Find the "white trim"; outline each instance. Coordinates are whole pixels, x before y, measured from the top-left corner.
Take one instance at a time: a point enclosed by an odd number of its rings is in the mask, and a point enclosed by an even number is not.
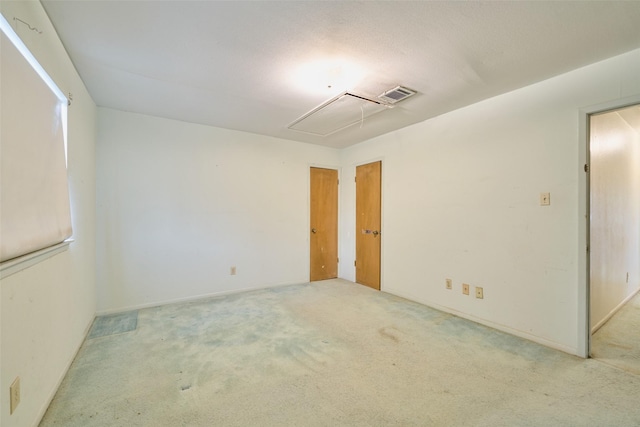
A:
[[[591,331],[590,324],[590,254],[585,250],[590,244],[590,174],[583,171],[584,164],[591,166],[589,152],[590,147],[589,130],[589,115],[623,108],[640,103],[640,94],[580,108],[579,112],[578,147],[578,192],[578,222],[579,226],[578,235],[578,306],[577,343],[576,355],[587,359],[590,354]]]
[[[75,240],[72,239],[67,239],[67,240],[49,247],[6,261],[0,264],[0,279],[4,279],[23,270],[31,267],[68,249],[69,245]]]
[[[590,351],[590,333],[589,329],[590,321],[590,268],[589,264],[590,256],[587,250],[590,241],[589,232],[590,228],[589,213],[590,196],[589,175],[584,169],[584,165],[590,166],[588,125],[589,121],[589,114],[584,110],[580,110],[579,115],[578,146],[578,163],[577,167],[578,179],[578,260],[577,265],[578,269],[577,276],[578,284],[577,295],[578,299],[577,316],[577,355],[583,358],[588,358]]]
[[[67,374],[72,364],[76,358],[86,339],[95,319],[95,315],[85,328],[82,340],[79,341],[74,352],[67,362],[66,366],[58,377],[58,378],[55,384],[51,389],[48,396],[41,407],[36,417],[37,421],[36,425],[40,424],[63,381]]]
[[[96,316],[101,316],[121,313],[130,311],[163,306],[172,304],[183,303],[202,300],[236,294],[282,287],[306,284],[310,283],[309,281],[284,283],[275,285],[269,285],[245,288],[234,290],[229,290],[193,296],[177,298],[169,300],[138,304],[128,306],[120,308],[101,310],[97,311]]]
[[[635,290],[599,322],[591,329],[591,334],[593,334],[600,328],[609,320],[626,304],[632,299],[640,292],[640,288]]]
[[[386,288],[383,292],[413,301],[439,311],[450,314],[499,331],[525,339],[550,348],[574,355],[578,355],[578,349],[570,347],[560,343],[553,341],[516,329],[507,326],[482,319],[464,312],[459,311],[437,304],[420,300],[412,296],[404,294],[393,289]]]

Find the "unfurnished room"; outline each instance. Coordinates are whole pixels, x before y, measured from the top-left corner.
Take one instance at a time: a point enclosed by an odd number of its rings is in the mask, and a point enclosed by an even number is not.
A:
[[[1,0],[0,7],[0,423],[1,427],[211,426],[640,426],[640,1],[231,1]]]

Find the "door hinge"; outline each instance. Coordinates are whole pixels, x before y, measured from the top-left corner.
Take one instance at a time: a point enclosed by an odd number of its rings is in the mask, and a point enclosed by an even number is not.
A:
[[[590,169],[588,164],[585,164],[584,167],[584,171],[587,173],[589,173],[589,169]]]
[[[337,259],[337,263],[339,263],[339,256]]]
[[[338,178],[337,183],[338,186],[340,182],[340,181]]]
[[[356,260],[354,260],[354,268],[356,265]]]
[[[357,177],[354,177],[354,182],[357,182]]]
[[[586,249],[587,254],[588,254],[590,250],[590,246],[588,245],[587,244]]]

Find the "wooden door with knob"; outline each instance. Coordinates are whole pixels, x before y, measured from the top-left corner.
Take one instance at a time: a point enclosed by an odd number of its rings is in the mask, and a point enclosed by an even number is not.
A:
[[[356,168],[356,282],[380,290],[381,241],[382,237],[381,232],[381,161],[363,165]]]
[[[336,278],[338,267],[338,170],[310,167],[310,174],[310,281],[315,281]]]

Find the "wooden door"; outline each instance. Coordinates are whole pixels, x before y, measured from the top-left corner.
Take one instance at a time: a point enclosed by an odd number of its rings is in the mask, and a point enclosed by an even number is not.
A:
[[[310,281],[314,281],[337,278],[338,260],[338,170],[311,167],[310,172]]]
[[[356,167],[356,282],[380,290],[381,225],[381,161],[367,164]]]

